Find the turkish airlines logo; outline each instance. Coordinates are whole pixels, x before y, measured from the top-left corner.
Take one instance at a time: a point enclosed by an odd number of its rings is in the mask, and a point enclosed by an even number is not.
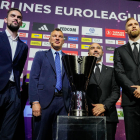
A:
[[[111,29],[105,29],[105,36],[108,37],[112,37],[121,38],[125,38],[125,30],[121,30]]]
[[[43,39],[49,39],[50,37],[50,35],[44,34],[43,35]]]
[[[63,50],[63,52],[69,55],[73,55],[78,56],[78,51],[69,51]]]

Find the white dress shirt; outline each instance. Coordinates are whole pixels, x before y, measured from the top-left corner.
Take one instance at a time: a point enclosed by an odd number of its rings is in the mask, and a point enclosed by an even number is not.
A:
[[[102,62],[97,62],[101,64],[99,65],[98,66],[100,70],[100,74],[101,73],[102,67]],[[95,65],[94,70],[94,74],[95,72],[95,70],[97,66]]]
[[[134,47],[134,43],[133,45],[134,41],[130,40],[129,41],[130,45],[133,52]],[[138,44],[136,44],[136,46],[138,50],[139,53],[140,40],[140,39],[136,41]]]
[[[7,28],[5,31],[7,35],[11,48],[12,57],[12,61],[13,61],[16,50],[17,46],[18,38],[18,34],[14,40],[11,35],[8,31]],[[14,82],[14,77],[13,70],[12,70],[9,80]]]

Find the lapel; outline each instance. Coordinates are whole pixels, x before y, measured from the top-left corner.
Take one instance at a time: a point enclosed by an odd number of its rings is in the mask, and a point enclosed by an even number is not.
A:
[[[12,62],[12,57],[11,48],[8,37],[7,36],[5,30],[3,33],[2,31],[2,36],[1,37],[4,43],[2,44],[6,44],[3,46],[7,48],[6,49],[8,52]]]
[[[135,63],[137,64],[137,63],[134,58],[133,55],[131,47],[129,42],[124,46],[126,47],[124,47],[132,58]],[[140,54],[139,56],[139,61],[140,59]]]
[[[13,61],[15,60],[21,49],[23,45],[23,44],[19,38],[18,39],[17,45],[16,49]]]
[[[98,85],[98,83],[95,76],[94,69],[91,76],[92,80],[91,78],[92,82],[93,83],[94,83]]]
[[[47,52],[46,50],[46,57],[47,57],[49,61],[51,66],[55,73],[56,75],[56,71],[54,59],[51,49],[50,48]]]
[[[101,73],[98,84],[100,85],[101,82],[103,78],[106,74],[108,68],[103,64],[102,63],[102,68]]]
[[[63,80],[64,73],[65,71],[62,59],[61,57],[62,65],[62,78]],[[62,56],[65,56],[66,54],[62,52]]]

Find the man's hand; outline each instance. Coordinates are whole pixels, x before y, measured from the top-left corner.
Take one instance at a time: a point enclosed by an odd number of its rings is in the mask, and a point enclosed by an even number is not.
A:
[[[94,108],[92,110],[93,115],[96,116],[104,116],[104,113],[102,112],[105,112],[104,105],[102,104],[92,104],[92,105]]]
[[[134,92],[133,92],[135,97],[138,98],[140,98],[140,86],[136,85],[134,85],[130,87],[136,88]]]
[[[41,116],[41,107],[39,102],[33,102],[32,105],[32,111],[33,115],[37,117],[40,116]]]

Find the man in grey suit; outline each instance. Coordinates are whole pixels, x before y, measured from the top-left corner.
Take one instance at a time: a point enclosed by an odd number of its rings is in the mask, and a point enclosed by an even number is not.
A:
[[[126,135],[126,139],[129,140],[140,140],[140,93],[140,83],[140,56],[139,52],[140,40],[140,30],[139,23],[133,18],[128,18],[126,22],[125,28],[125,32],[128,34],[129,38],[129,39],[128,43],[120,47],[115,49],[114,56],[114,66],[116,79],[122,88],[122,104],[124,115],[125,129]]]
[[[104,54],[102,48],[99,44],[95,43],[93,43],[89,48],[89,56],[96,56],[97,58],[96,66],[95,67],[90,79],[89,85],[87,91],[87,99],[89,110],[89,115],[98,116],[106,116],[107,137],[107,140],[115,140],[116,127],[118,122],[118,118],[115,104],[119,98],[120,94],[120,90],[118,85],[116,83],[114,75],[114,69],[110,67],[104,65],[101,61],[103,54]]]

